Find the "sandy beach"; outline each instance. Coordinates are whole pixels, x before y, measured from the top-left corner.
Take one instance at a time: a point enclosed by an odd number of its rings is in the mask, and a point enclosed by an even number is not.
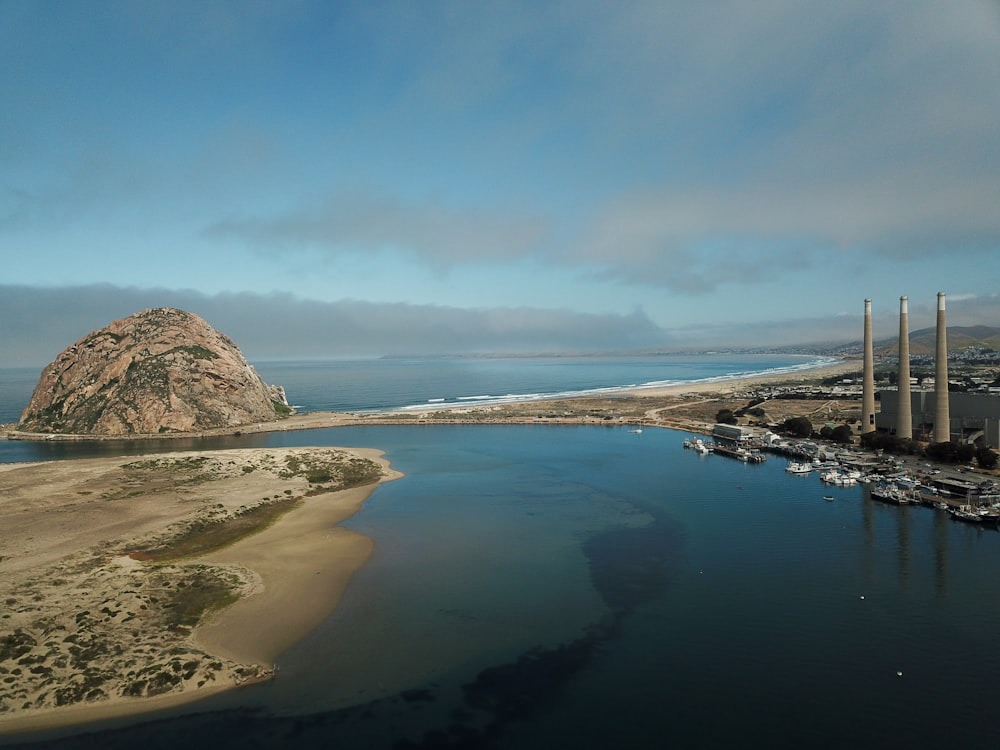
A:
[[[0,734],[50,727],[163,708],[270,676],[274,657],[317,625],[335,607],[353,574],[371,554],[372,541],[335,525],[356,512],[378,483],[398,476],[377,451],[322,448],[220,451],[0,466],[3,532],[0,561]]]

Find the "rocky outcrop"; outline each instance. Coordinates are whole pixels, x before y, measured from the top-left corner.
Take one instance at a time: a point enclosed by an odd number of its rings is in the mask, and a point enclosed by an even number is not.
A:
[[[282,388],[267,385],[245,359],[235,343],[194,314],[171,308],[155,308],[118,320],[72,344],[45,368],[17,427],[20,431],[50,433],[117,435],[188,432],[275,420],[291,412]]]

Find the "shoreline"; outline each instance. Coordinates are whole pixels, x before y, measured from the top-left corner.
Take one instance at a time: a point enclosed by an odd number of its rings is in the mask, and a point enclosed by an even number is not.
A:
[[[10,440],[87,442],[169,440],[303,430],[370,424],[412,424],[459,423],[467,416],[469,422],[489,421],[491,414],[503,414],[502,422],[514,424],[549,423],[588,423],[586,417],[570,415],[559,420],[541,419],[526,412],[553,404],[572,403],[585,412],[587,405],[615,400],[644,400],[665,399],[664,407],[685,396],[707,396],[715,393],[720,399],[757,386],[781,384],[807,384],[824,378],[860,371],[861,360],[841,358],[821,366],[790,371],[755,373],[726,378],[675,383],[661,386],[640,386],[609,390],[600,394],[556,395],[529,400],[505,402],[434,403],[394,407],[383,410],[346,412],[316,411],[296,413],[277,421],[186,433],[104,436],[25,433],[16,431],[13,427],[0,435]],[[672,422],[661,426],[683,429]]]
[[[243,590],[236,602],[204,618],[186,639],[191,646],[233,664],[248,663],[267,666],[239,682],[206,684],[176,692],[140,698],[115,698],[100,702],[56,708],[25,709],[12,715],[0,713],[0,739],[7,740],[20,733],[76,727],[96,721],[156,712],[189,703],[272,676],[271,668],[279,654],[309,633],[336,607],[355,572],[367,561],[375,544],[367,537],[336,525],[356,513],[378,484],[372,484],[303,499],[302,506],[286,513],[271,526],[218,551],[192,558],[189,562],[243,570]],[[193,434],[105,437],[97,440],[164,439],[308,429],[366,424],[496,423],[490,415],[502,409],[505,413],[498,423],[525,424],[585,424],[600,421],[586,414],[593,403],[639,401],[644,404],[664,401],[648,415],[698,397],[711,401],[764,384],[815,382],[821,378],[857,370],[857,362],[842,360],[824,366],[790,372],[755,374],[725,379],[626,389],[596,396],[575,396],[505,404],[457,404],[444,409],[436,403],[418,411],[412,408],[360,413],[313,412],[294,414],[281,421]],[[563,402],[574,404],[580,413],[560,418],[540,417],[529,410]],[[379,483],[402,475],[390,468],[380,451],[350,448],[350,452],[378,461],[384,473]],[[0,481],[16,470],[47,467],[51,462],[0,465]],[[137,460],[138,456],[79,460],[113,465]],[[30,437],[24,434],[15,439],[94,440],[89,436]],[[674,429],[697,429],[673,419],[659,421],[657,425]],[[248,454],[275,453],[288,449],[239,449]],[[445,411],[446,417],[435,418],[434,411]],[[190,452],[218,454],[233,451]]]
[[[399,478],[380,451],[369,449],[252,449],[212,452],[238,476],[220,478],[186,492],[178,488],[127,498],[129,508],[99,508],[123,498],[98,497],[96,481],[110,488],[122,464],[135,464],[137,457],[84,459],[54,469],[39,490],[37,463],[1,466],[0,481],[5,491],[4,520],[24,541],[5,540],[0,558],[1,584],[13,620],[4,619],[4,630],[38,636],[41,623],[65,642],[84,645],[95,656],[72,668],[64,680],[58,678],[60,663],[75,660],[73,647],[54,654],[61,644],[35,637],[33,646],[20,661],[2,660],[4,673],[23,674],[25,659],[52,673],[57,683],[76,684],[82,672],[116,676],[103,686],[100,700],[79,700],[68,705],[50,705],[49,693],[57,686],[37,682],[18,698],[14,686],[0,695],[9,708],[0,714],[0,739],[4,744],[21,733],[74,728],[97,721],[157,712],[272,677],[275,657],[311,631],[335,609],[355,572],[367,561],[375,543],[368,537],[337,526],[360,509],[381,482]],[[148,585],[163,564],[143,563],[127,552],[190,511],[191,506],[219,499],[208,494],[243,484],[242,495],[231,502],[237,516],[247,500],[281,487],[303,495],[300,503],[263,528],[217,550],[166,563],[168,581],[191,580],[190,571],[210,570],[240,581],[236,601],[204,616],[193,628],[171,627],[161,619],[148,592],[163,591],[163,578]],[[318,493],[296,478],[267,476],[257,462],[267,456],[305,456],[311,451],[336,451],[377,463],[382,474],[376,482]],[[130,697],[127,687],[165,655],[179,653],[195,677],[176,681],[165,693]],[[94,498],[72,503],[82,529],[70,529],[52,517],[72,494],[94,494]],[[165,511],[161,506],[172,494],[181,496]],[[110,614],[98,623],[97,605]],[[87,568],[85,578],[73,578],[75,571]],[[25,701],[43,705],[22,708]]]

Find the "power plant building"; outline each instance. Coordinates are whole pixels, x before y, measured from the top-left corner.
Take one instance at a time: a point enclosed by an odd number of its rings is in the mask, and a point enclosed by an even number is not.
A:
[[[906,296],[900,297],[898,389],[879,391],[880,409],[874,416],[875,429],[902,437],[932,442],[976,443],[993,447],[1000,446],[1000,399],[994,395],[948,391],[947,332],[944,291],[937,294],[937,319],[934,390],[910,391],[908,300]],[[873,363],[870,354],[871,302],[865,299],[865,349],[863,376],[866,388],[873,376]],[[864,417],[871,409],[866,392],[863,396],[861,431],[867,431]]]
[[[950,392],[949,400],[948,437],[953,442],[976,442],[994,447],[1000,446],[1000,397],[989,394]],[[937,415],[938,395],[936,391],[918,390],[910,393],[910,410],[912,417],[912,434],[914,438],[935,442],[944,442],[939,438],[935,423]],[[880,395],[881,410],[875,416],[877,429],[895,434],[899,415],[899,390],[881,390]]]

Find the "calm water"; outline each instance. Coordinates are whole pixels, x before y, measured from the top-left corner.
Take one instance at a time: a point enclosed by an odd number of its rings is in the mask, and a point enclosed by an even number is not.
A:
[[[834,502],[816,477],[789,476],[777,457],[758,467],[681,449],[682,433],[649,429],[638,435],[621,428],[529,426],[371,427],[227,438],[225,445],[344,445],[381,447],[406,478],[380,487],[349,525],[376,540],[376,554],[355,578],[339,610],[316,632],[281,657],[279,679],[134,726],[92,728],[89,733],[45,742],[53,748],[477,747],[482,748],[822,747],[994,748],[1000,724],[994,708],[1000,700],[1000,534],[957,523],[935,510],[873,504],[862,488],[834,489]]]

